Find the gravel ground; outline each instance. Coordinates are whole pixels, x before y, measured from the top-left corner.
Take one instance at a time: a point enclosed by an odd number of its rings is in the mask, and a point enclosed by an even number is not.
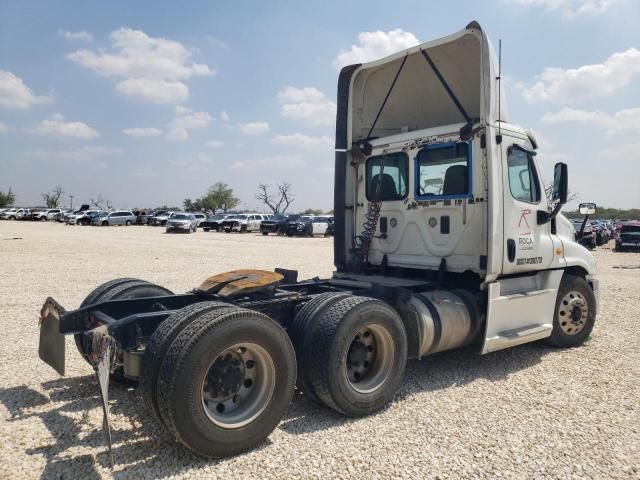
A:
[[[481,356],[471,349],[440,354],[421,362],[410,362],[395,401],[380,414],[352,421],[297,397],[284,419],[264,445],[249,453],[221,461],[202,460],[173,442],[143,409],[139,391],[115,385],[110,389],[115,465],[111,472],[102,439],[99,393],[90,369],[78,356],[70,338],[67,344],[67,376],[63,379],[37,358],[37,315],[46,296],[51,295],[68,308],[75,308],[97,284],[117,277],[132,276],[156,282],[178,292],[190,290],[211,274],[243,267],[271,269],[277,266],[299,269],[302,278],[331,275],[332,267],[332,240],[197,232],[191,235],[167,235],[157,227],[85,227],[0,221],[0,292],[3,334],[0,363],[0,478],[364,478],[640,478],[640,268],[614,268],[619,265],[640,267],[640,253],[615,253],[605,246],[595,252],[599,267],[601,309],[592,337],[581,349],[555,350],[538,343]]]

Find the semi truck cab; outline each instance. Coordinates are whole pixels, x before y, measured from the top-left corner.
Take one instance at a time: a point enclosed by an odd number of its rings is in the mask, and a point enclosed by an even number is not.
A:
[[[597,288],[595,261],[591,253],[576,243],[565,218],[559,213],[567,194],[567,165],[556,164],[552,198],[546,196],[537,156],[538,143],[533,133],[509,122],[494,50],[478,22],[471,22],[461,32],[405,50],[378,61],[344,67],[339,78],[336,140],[335,231],[336,278],[363,281],[377,274],[376,283],[391,285],[400,278],[425,278],[464,285],[471,291],[477,288],[486,323],[483,353],[551,336],[554,310],[561,283],[566,274],[581,276],[595,292]]]

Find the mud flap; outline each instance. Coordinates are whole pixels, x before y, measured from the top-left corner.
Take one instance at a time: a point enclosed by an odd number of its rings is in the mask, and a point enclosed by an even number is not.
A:
[[[112,442],[109,418],[108,393],[110,373],[111,373],[111,356],[113,351],[112,342],[112,337],[108,336],[94,335],[94,343],[99,340],[100,344],[97,353],[97,360],[94,366],[102,400],[103,416],[103,432],[106,443],[108,447],[108,451],[111,469],[114,469],[114,463],[112,449]]]
[[[65,337],[60,332],[60,322],[61,316],[65,313],[65,309],[56,302],[53,298],[49,297],[46,300],[41,310],[39,322],[40,328],[39,348],[38,349],[39,356],[42,360],[53,368],[61,375],[65,376]]]

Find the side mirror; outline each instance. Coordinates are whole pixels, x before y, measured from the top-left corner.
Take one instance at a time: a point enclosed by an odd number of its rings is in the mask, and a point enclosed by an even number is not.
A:
[[[567,164],[559,162],[555,164],[554,171],[554,183],[553,187],[552,200],[562,205],[566,204],[568,195],[568,175]]]
[[[596,213],[596,208],[597,208],[595,203],[582,203],[580,204],[579,205],[579,213],[582,215],[592,215]]]

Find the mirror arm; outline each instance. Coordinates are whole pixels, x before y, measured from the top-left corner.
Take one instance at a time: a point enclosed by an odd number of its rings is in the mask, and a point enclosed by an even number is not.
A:
[[[563,205],[562,203],[558,203],[554,208],[551,213],[541,210],[537,210],[537,224],[540,225],[546,224],[556,217],[560,211]]]

